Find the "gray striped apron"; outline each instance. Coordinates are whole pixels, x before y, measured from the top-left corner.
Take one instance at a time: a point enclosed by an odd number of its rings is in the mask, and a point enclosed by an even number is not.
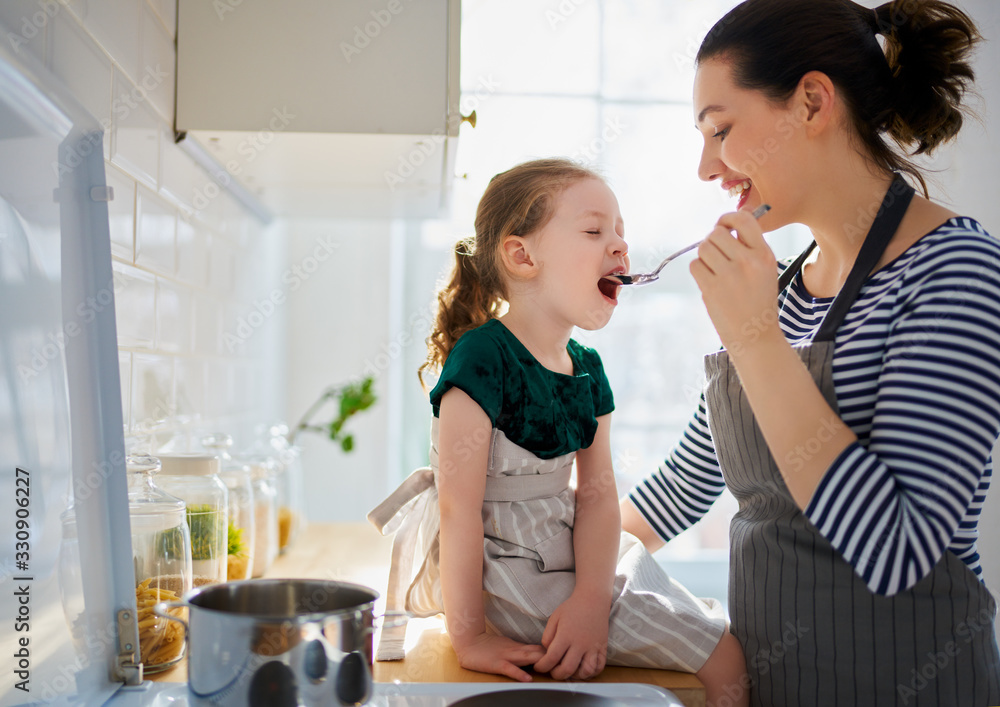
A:
[[[573,529],[577,491],[569,485],[576,451],[551,459],[542,459],[508,439],[500,429],[492,430],[483,507],[483,601],[487,630],[528,644],[540,644],[550,614],[572,594],[576,580]],[[621,532],[609,622],[607,664],[697,672],[712,653],[726,627],[721,602],[697,598],[668,576],[634,536]],[[385,610],[420,617],[433,616],[443,611],[439,566],[439,540],[440,518],[436,482],[439,471],[437,445],[439,420],[432,419],[430,467],[417,470],[367,517],[384,534],[395,533]],[[381,629],[376,654],[377,661],[404,659],[405,621]],[[615,493],[613,487],[583,489],[580,493]]]
[[[994,627],[996,604],[987,589],[965,563],[948,550],[928,575],[910,589],[888,597],[873,594],[856,572],[804,516],[790,494],[761,433],[738,376],[725,350],[706,357],[708,422],[726,484],[740,505],[730,527],[731,551],[729,596],[732,630],[743,647],[751,680],[751,704],[759,706],[840,705],[926,705],[983,706],[1000,704],[1000,665]],[[898,177],[889,190],[846,283],[831,306],[811,344],[796,349],[834,412],[839,411],[831,373],[835,333],[899,225],[914,191]],[[779,291],[786,288],[813,248],[814,243],[781,275]]]

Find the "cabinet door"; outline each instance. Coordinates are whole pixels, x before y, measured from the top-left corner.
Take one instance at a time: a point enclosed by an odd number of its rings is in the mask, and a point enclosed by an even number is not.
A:
[[[416,135],[457,134],[457,121],[448,131],[449,103],[457,110],[458,90],[457,46],[459,34],[452,0],[217,0],[179,0],[178,13],[177,130],[273,131],[277,120],[282,131]]]

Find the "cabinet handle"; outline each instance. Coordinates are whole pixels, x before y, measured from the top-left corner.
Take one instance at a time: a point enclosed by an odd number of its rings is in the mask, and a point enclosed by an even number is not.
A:
[[[477,119],[476,111],[474,110],[467,116],[461,116],[461,123],[467,122],[471,125],[472,129],[476,127]]]

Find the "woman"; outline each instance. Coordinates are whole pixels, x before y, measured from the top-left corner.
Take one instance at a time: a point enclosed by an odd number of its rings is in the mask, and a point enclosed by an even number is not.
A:
[[[973,76],[967,58],[979,35],[969,18],[952,5],[932,0],[897,0],[873,11],[846,0],[747,0],[711,29],[699,50],[694,95],[696,126],[705,141],[698,175],[740,196],[738,212],[722,217],[690,267],[725,350],[708,357],[705,396],[686,433],[659,471],[641,482],[622,503],[623,526],[654,550],[701,517],[726,484],[740,503],[731,527],[730,611],[733,631],[745,650],[753,705],[873,704],[991,705],[1000,703],[1000,663],[993,624],[997,606],[980,578],[976,525],[991,475],[990,452],[1000,430],[1000,245],[977,223],[915,194],[899,173],[924,186],[917,167],[892,146],[925,154],[957,134],[962,124],[961,99]],[[814,245],[774,277],[775,259],[761,234],[795,221],[811,228]],[[757,222],[749,213],[764,202],[773,208]]]

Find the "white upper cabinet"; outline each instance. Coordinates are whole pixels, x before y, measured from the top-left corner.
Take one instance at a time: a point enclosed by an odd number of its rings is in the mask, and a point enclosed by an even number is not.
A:
[[[176,131],[194,137],[235,177],[279,215],[437,216],[448,200],[459,124],[459,69],[460,1],[452,0],[178,0]]]

